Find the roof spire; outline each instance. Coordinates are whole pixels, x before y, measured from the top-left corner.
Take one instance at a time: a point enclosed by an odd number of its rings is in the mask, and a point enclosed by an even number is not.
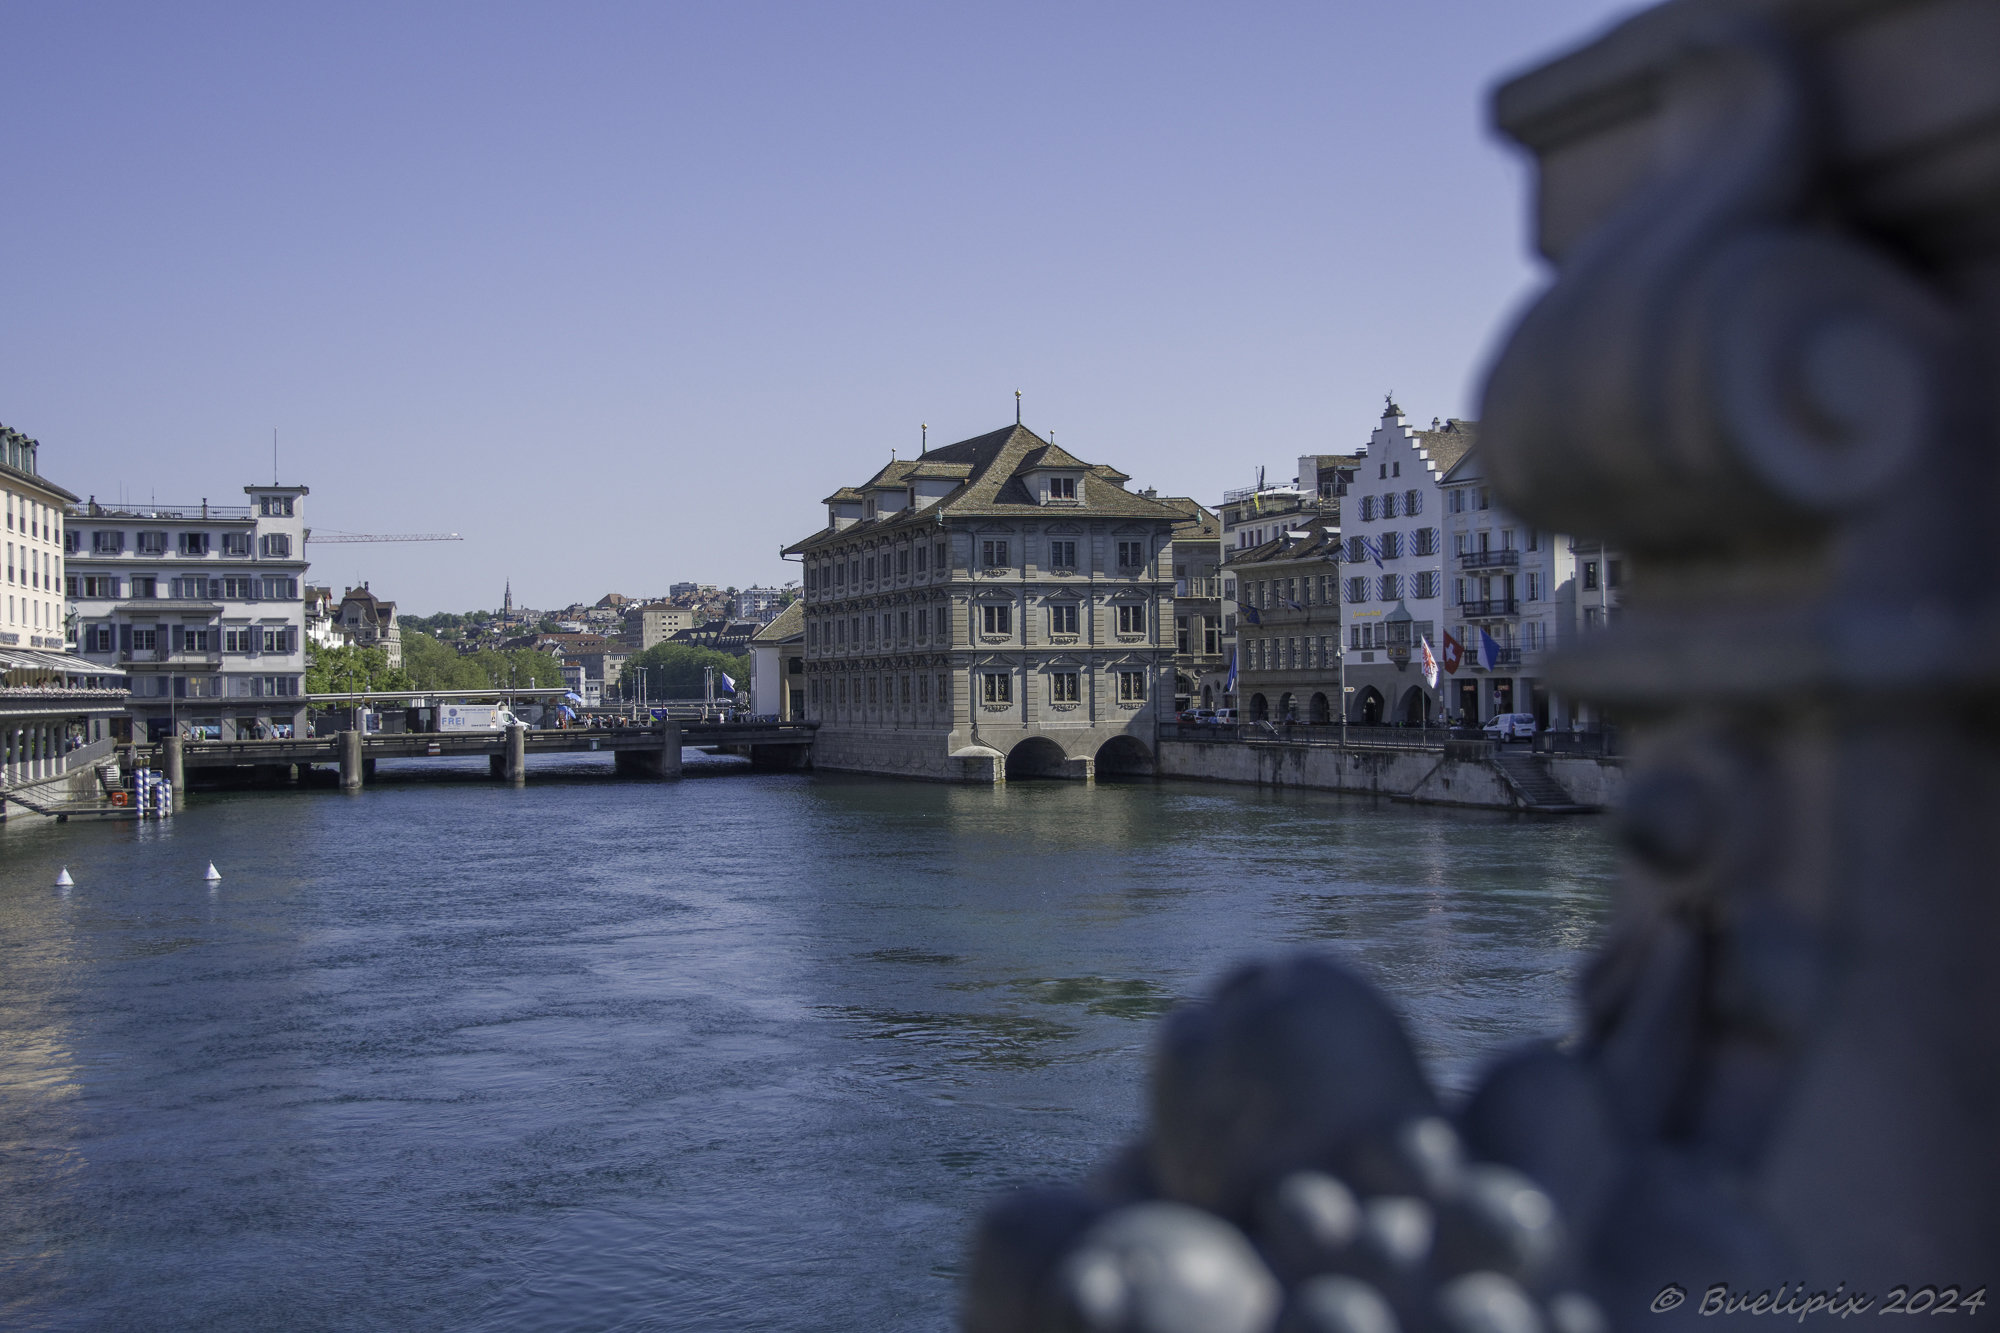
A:
[[[920,423],[921,439],[921,444],[920,455],[927,455],[927,423]]]
[[[1013,392],[1016,399],[1016,423],[1018,427],[1021,423],[1022,419],[1022,410],[1021,403],[1022,395],[1020,390],[1017,389]]]

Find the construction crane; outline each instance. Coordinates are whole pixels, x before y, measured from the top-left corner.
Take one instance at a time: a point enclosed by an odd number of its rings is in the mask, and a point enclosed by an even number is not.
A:
[[[332,532],[324,533],[308,530],[305,541],[316,544],[410,542],[455,541],[465,540],[457,533],[367,534]]]

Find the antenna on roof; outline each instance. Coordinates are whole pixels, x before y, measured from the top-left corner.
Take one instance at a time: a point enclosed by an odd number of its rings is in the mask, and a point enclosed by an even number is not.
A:
[[[277,486],[279,482],[278,459],[278,430],[274,426],[273,433],[273,485]]]
[[[1017,389],[1013,392],[1016,399],[1016,422],[1017,426],[1021,424],[1022,417],[1021,400],[1022,396],[1021,391]]]

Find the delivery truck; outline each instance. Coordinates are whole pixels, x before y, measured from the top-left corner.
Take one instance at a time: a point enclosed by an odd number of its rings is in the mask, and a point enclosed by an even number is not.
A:
[[[523,725],[506,706],[491,704],[467,704],[445,703],[436,708],[437,732],[472,732],[499,731],[514,725]]]

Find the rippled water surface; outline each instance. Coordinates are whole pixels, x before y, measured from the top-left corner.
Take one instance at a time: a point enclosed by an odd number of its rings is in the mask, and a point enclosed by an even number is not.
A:
[[[715,773],[672,784],[626,782],[572,759],[534,763],[524,790],[459,775],[382,783],[355,797],[328,791],[201,795],[167,825],[47,826],[0,836],[0,1326],[35,1329],[948,1329],[966,1226],[981,1199],[1010,1180],[1079,1172],[1138,1125],[1149,1021],[1245,953],[1314,942],[1345,952],[1394,993],[1437,1077],[1461,1087],[1493,1044],[1568,1025],[1570,973],[1604,917],[1612,859],[1600,820],[1552,822],[1223,786],[1018,784],[999,791],[828,777]],[[50,887],[66,863],[76,887]]]

